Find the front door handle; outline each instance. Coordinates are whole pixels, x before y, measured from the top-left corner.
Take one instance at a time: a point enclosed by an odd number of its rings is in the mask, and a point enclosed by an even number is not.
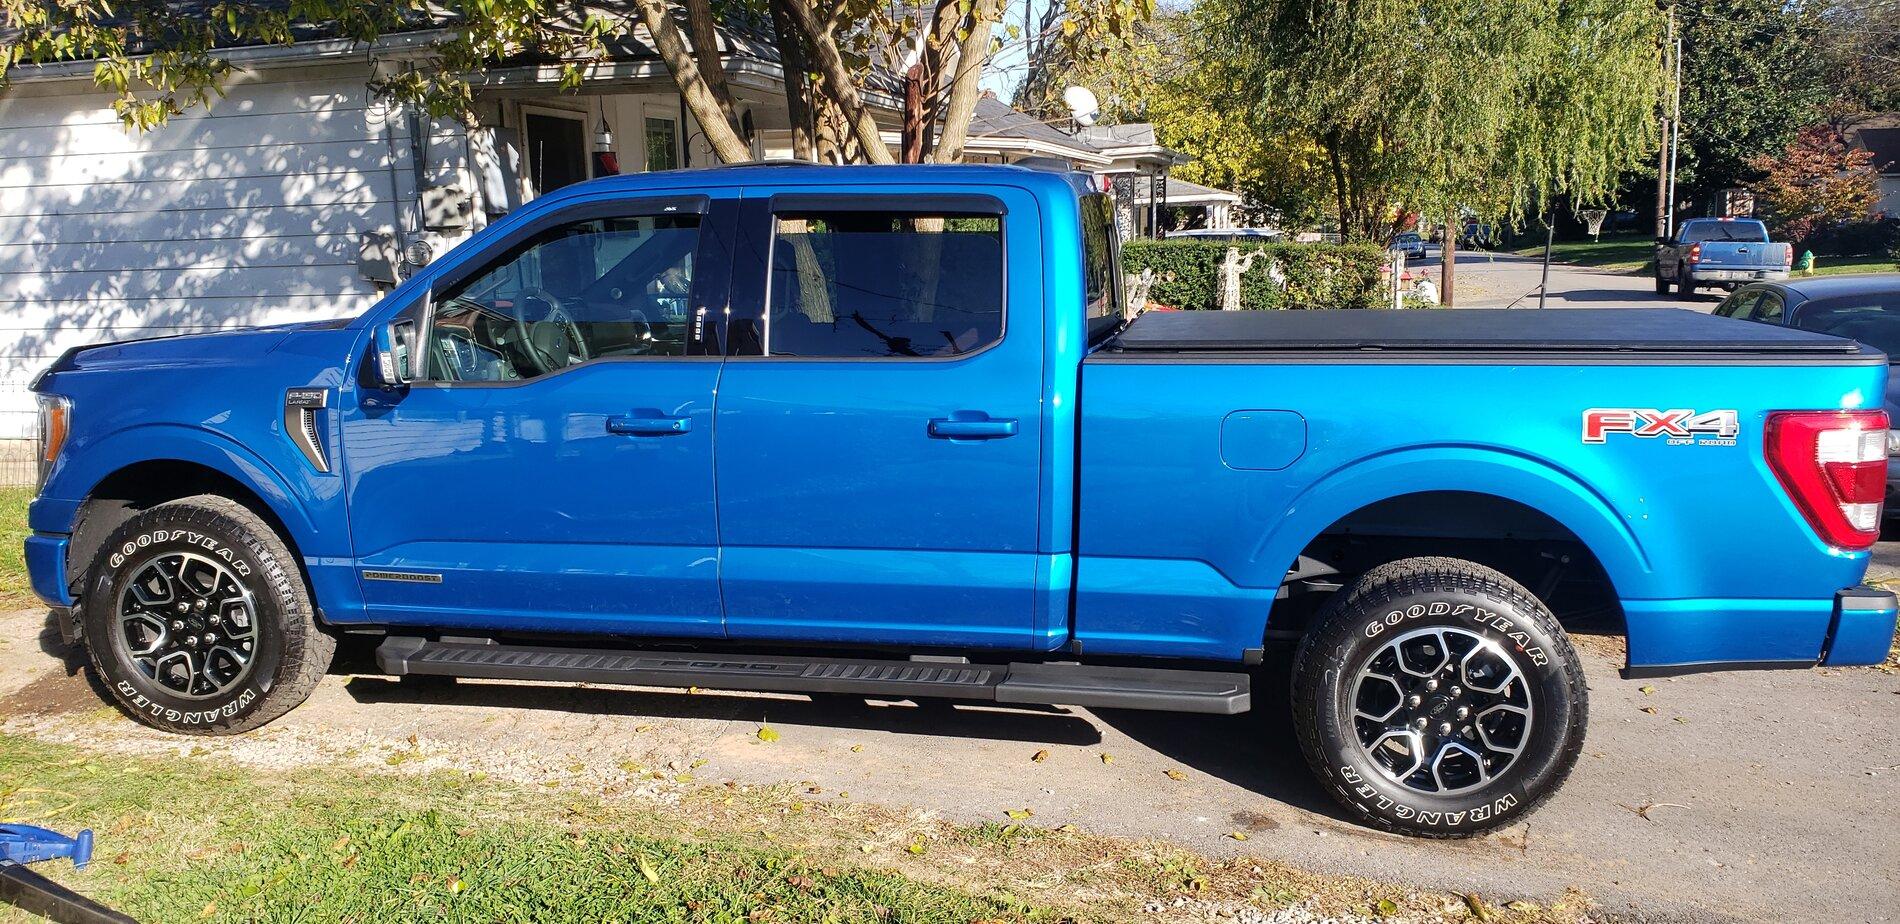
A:
[[[679,416],[637,414],[609,416],[606,420],[606,428],[610,433],[629,435],[665,435],[689,432],[692,424],[691,417]]]
[[[1015,435],[1018,430],[1018,421],[1013,418],[991,418],[980,412],[959,412],[949,418],[932,418],[929,423],[930,436],[955,440],[968,439],[997,439]]]

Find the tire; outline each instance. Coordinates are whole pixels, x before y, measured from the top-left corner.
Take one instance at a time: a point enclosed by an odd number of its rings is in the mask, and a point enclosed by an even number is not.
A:
[[[133,515],[103,543],[89,569],[81,609],[90,661],[117,706],[142,723],[170,732],[199,735],[235,734],[262,726],[304,701],[327,670],[336,649],[335,639],[318,628],[301,568],[281,537],[256,513],[226,496],[200,495],[155,506]]]
[[[1694,298],[1696,287],[1692,277],[1685,273],[1679,271],[1676,286],[1676,295],[1678,299],[1687,300]]]
[[[1581,664],[1567,637],[1546,608],[1524,588],[1495,570],[1456,558],[1411,558],[1373,568],[1325,603],[1298,650],[1293,669],[1293,720],[1308,763],[1330,794],[1370,827],[1426,838],[1466,838],[1514,823],[1530,813],[1563,784],[1583,748],[1588,703]],[[1500,678],[1494,694],[1473,681]]]
[[[1658,270],[1655,279],[1655,288],[1656,294],[1665,295],[1669,293],[1670,289],[1670,282],[1662,275],[1660,270]]]

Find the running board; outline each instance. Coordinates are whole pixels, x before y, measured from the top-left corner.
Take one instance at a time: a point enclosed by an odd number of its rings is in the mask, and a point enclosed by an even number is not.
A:
[[[1237,714],[1250,708],[1250,681],[1245,673],[1040,663],[976,664],[918,660],[878,660],[513,646],[474,641],[438,641],[391,636],[376,649],[381,670],[392,675],[429,675],[487,679],[598,683],[643,686],[939,698],[1000,703],[1043,704],[1221,714]]]

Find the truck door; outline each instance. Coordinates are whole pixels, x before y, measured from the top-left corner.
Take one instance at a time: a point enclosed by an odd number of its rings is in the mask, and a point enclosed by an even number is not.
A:
[[[867,192],[861,187],[747,190],[734,272],[731,344],[715,415],[723,590],[728,636],[925,645],[1027,647],[1035,644],[1043,345],[1037,204],[1027,193],[994,189],[897,195]]]
[[[369,393],[345,415],[344,448],[352,536],[369,617],[381,622],[498,630],[720,636],[711,408],[721,364],[716,319],[724,313],[735,195],[600,199],[566,206],[525,225],[446,269],[419,311],[420,380],[403,390]]]

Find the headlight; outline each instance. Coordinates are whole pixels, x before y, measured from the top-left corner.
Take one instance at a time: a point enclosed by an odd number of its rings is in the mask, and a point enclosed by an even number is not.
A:
[[[1893,456],[1900,455],[1900,430],[1892,429],[1887,430],[1887,451],[1889,456]]]
[[[68,398],[56,395],[41,394],[36,396],[38,403],[39,432],[38,439],[38,483],[42,488],[52,464],[57,458],[70,432],[72,402]]]

